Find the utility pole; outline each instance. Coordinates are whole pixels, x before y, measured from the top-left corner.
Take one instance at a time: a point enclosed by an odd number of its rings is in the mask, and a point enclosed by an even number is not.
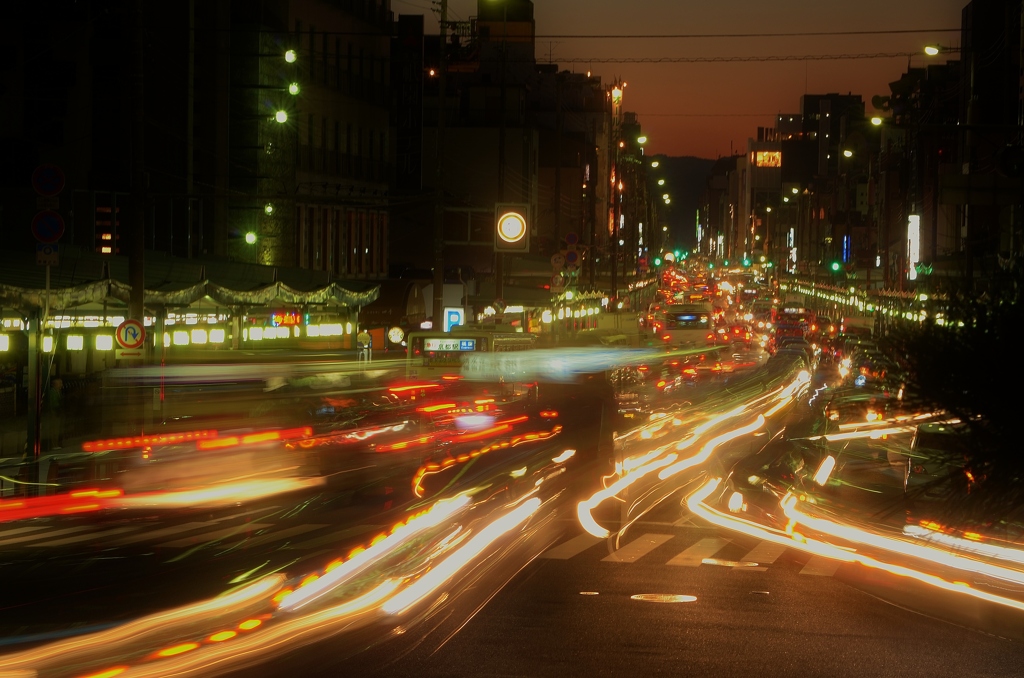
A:
[[[444,210],[443,165],[445,103],[447,32],[447,0],[440,0],[440,48],[438,78],[438,115],[436,131],[436,180],[434,239],[433,310],[433,330],[443,326],[442,321],[444,298],[443,294],[444,278]]]
[[[503,31],[501,47],[500,70],[500,109],[498,161],[498,193],[500,202],[505,202],[506,198],[505,186],[506,182],[506,118],[507,96],[506,80],[507,60],[507,4],[509,0],[503,0]],[[504,300],[504,256],[502,252],[495,252],[495,295],[497,299]]]
[[[187,257],[191,258],[193,254],[192,240],[193,236],[193,223],[194,159],[194,91],[195,69],[195,0],[188,0],[188,21],[189,25],[188,46],[188,58],[186,114],[186,189],[187,211]]]
[[[129,256],[129,283],[131,287],[129,303],[129,317],[142,322],[144,318],[144,265],[146,196],[144,158],[145,118],[144,91],[144,0],[136,0],[135,6],[133,72],[132,85],[133,109],[131,154],[132,174],[131,180],[133,208]]]

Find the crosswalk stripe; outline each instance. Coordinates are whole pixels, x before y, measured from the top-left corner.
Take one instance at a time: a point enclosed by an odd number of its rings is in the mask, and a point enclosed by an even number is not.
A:
[[[245,543],[241,548],[248,548],[265,543],[284,539],[296,535],[328,527],[328,524],[302,524],[249,539]]]
[[[666,542],[674,537],[674,535],[668,534],[644,534],[613,553],[602,559],[602,561],[609,562],[632,563]]]
[[[812,575],[830,577],[834,575],[841,565],[841,561],[818,556],[812,556],[800,571],[800,575]]]
[[[541,555],[542,558],[567,560],[579,554],[603,540],[588,534],[582,534],[559,545],[548,550]]]
[[[331,534],[288,545],[287,549],[303,549],[316,548],[321,546],[334,545],[341,541],[350,537],[380,529],[383,526],[377,525],[358,525]]]
[[[136,526],[130,526],[95,532],[54,540],[29,544],[30,547],[54,547],[98,539],[108,536],[136,530],[140,528]]]
[[[38,525],[36,526],[22,527],[5,530],[0,533],[0,540],[19,534],[22,534],[26,532],[36,531],[46,529],[51,526],[43,525]]]
[[[762,541],[745,555],[740,560],[750,562],[755,562],[761,565],[768,565],[773,564],[788,548],[782,545],[767,541]]]
[[[198,544],[257,530],[272,527],[274,524],[266,523],[250,523],[246,524],[233,526],[222,529],[190,536],[180,539],[162,543],[157,546],[167,548],[179,548],[197,545]]]
[[[713,556],[730,542],[726,539],[718,537],[702,539],[686,549],[668,561],[668,565],[692,567],[696,567],[701,565],[704,558],[708,558]]]
[[[62,529],[16,537],[0,541],[0,546],[5,546],[57,536],[64,534],[69,534],[74,532],[78,532],[92,528],[92,526],[79,526],[75,527]]]
[[[201,529],[217,524],[216,520],[207,522],[192,522],[175,525],[157,530],[149,531],[116,540],[112,543],[119,546],[158,539],[189,531]]]

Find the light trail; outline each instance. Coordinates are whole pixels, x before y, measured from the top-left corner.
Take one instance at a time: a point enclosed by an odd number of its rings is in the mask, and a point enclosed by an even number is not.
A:
[[[721,478],[710,479],[686,498],[686,504],[690,511],[714,525],[760,539],[845,563],[858,563],[866,567],[883,571],[899,576],[909,578],[951,592],[968,595],[977,599],[1024,611],[1024,602],[993,594],[973,588],[965,582],[949,581],[938,576],[903,566],[881,561],[829,543],[808,538],[797,532],[788,533],[727,514],[712,508],[703,502],[721,485]]]
[[[810,515],[799,508],[801,503],[795,495],[788,495],[780,502],[785,514],[794,524],[801,524],[818,532],[853,543],[870,546],[900,555],[911,557],[970,573],[984,575],[1019,584],[1024,584],[1024,572],[976,560],[943,549],[908,542],[858,528],[851,525]]]
[[[382,606],[383,611],[390,614],[398,614],[408,609],[440,587],[499,538],[519,526],[535,513],[541,505],[541,499],[534,497],[527,500],[516,508],[490,523],[457,550],[408,586],[384,602]]]
[[[470,504],[470,496],[464,494],[451,499],[438,501],[426,513],[409,519],[406,523],[396,526],[388,536],[333,567],[329,566],[325,573],[282,598],[279,604],[282,610],[295,610],[328,593],[377,562],[425,530],[435,527],[449,519]]]

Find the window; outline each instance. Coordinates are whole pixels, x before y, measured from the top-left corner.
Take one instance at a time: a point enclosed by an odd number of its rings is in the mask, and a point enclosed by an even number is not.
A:
[[[772,167],[774,168],[781,167],[781,152],[777,151],[757,151],[755,154],[755,165],[758,167]]]
[[[341,43],[340,38],[335,38],[334,81],[335,87],[340,89],[341,85],[341,60],[342,56],[341,49]]]
[[[314,56],[315,42],[315,29],[312,25],[309,30],[308,41],[308,54],[307,59],[309,63],[308,70],[308,77],[310,81],[315,81],[315,60]]]

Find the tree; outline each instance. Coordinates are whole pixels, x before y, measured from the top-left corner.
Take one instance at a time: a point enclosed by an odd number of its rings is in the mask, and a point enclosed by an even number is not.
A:
[[[957,443],[939,452],[950,474],[928,490],[943,489],[944,493],[941,509],[949,520],[990,523],[1024,518],[1024,450],[1021,433],[1022,409],[1015,391],[1024,384],[1024,361],[1020,360],[1020,341],[1024,327],[1024,276],[1017,269],[980,297],[965,292],[951,295],[941,324],[931,317],[919,326],[899,328],[886,337],[907,372],[907,392],[920,406],[944,410],[962,422],[953,428]]]

